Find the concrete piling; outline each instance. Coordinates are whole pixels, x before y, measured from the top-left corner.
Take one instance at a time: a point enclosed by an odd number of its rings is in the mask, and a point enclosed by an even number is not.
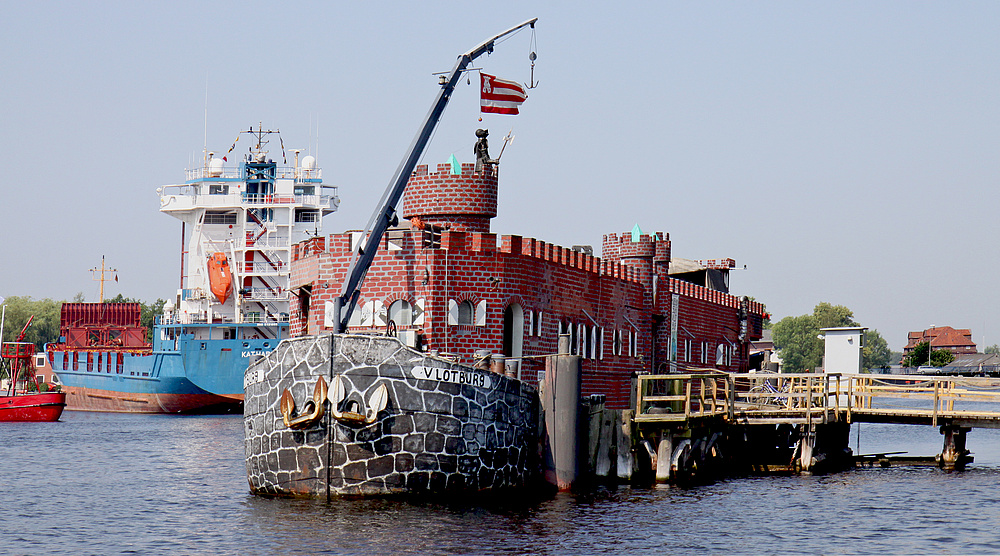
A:
[[[569,335],[562,335],[559,340],[559,354],[546,359],[546,368],[542,390],[541,400],[545,423],[545,480],[560,490],[570,490],[580,476],[580,449],[579,434],[580,428],[581,360],[580,356],[569,354]]]
[[[972,429],[965,427],[949,425],[940,427],[940,431],[944,436],[944,444],[942,453],[937,458],[940,467],[947,471],[960,471],[965,469],[965,466],[973,460],[968,449],[966,447],[967,433]]]

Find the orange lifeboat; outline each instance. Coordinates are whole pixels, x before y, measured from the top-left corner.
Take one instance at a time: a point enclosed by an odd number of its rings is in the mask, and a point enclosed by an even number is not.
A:
[[[215,252],[210,258],[208,262],[209,278],[211,292],[216,296],[220,303],[224,303],[228,298],[232,282],[232,277],[230,268],[226,254],[219,252]]]

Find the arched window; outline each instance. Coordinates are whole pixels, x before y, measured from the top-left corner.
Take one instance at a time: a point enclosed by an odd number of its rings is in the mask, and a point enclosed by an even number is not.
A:
[[[474,324],[475,307],[470,300],[461,301],[457,306],[457,314],[458,324],[463,325],[470,325]]]
[[[388,318],[400,327],[404,327],[411,326],[413,312],[412,307],[409,302],[403,299],[398,299],[389,306],[388,313]]]
[[[521,357],[523,348],[524,324],[524,312],[520,305],[516,303],[512,303],[504,310],[503,319],[503,336],[502,340],[503,352],[506,357]]]

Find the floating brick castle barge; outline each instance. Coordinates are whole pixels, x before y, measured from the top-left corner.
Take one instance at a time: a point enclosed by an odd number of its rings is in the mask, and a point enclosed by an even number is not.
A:
[[[533,18],[461,54],[449,76],[441,76],[438,96],[364,231],[308,240],[292,248],[290,288],[299,300],[290,307],[290,333],[303,338],[283,341],[276,350],[250,366],[245,375],[245,450],[251,492],[270,495],[335,496],[435,492],[476,492],[523,488],[542,475],[561,488],[571,486],[577,472],[579,401],[582,393],[616,411],[630,407],[633,378],[643,373],[676,371],[695,365],[735,371],[748,368],[748,342],[760,336],[763,306],[728,294],[728,271],[734,260],[686,270],[685,277],[699,276],[703,286],[670,276],[670,242],[666,234],[609,234],[603,241],[604,260],[593,256],[591,247],[565,248],[518,236],[496,236],[489,223],[497,213],[498,167],[488,154],[485,130],[477,130],[476,165],[439,165],[435,174],[417,163],[455,87],[474,59],[493,50],[498,39],[536,23]],[[401,215],[411,226],[400,228],[396,207],[402,198]],[[620,457],[632,450],[625,446],[614,450]],[[627,435],[617,435],[616,443],[631,442]],[[543,437],[539,438],[540,412],[544,417]]]
[[[248,371],[246,389],[247,463],[252,492],[275,495],[385,494],[426,491],[484,490],[523,487],[539,475],[537,386],[551,374],[560,336],[569,341],[564,350],[582,368],[577,396],[599,396],[608,409],[628,410],[633,404],[635,374],[711,368],[739,373],[748,370],[748,343],[760,336],[764,306],[726,293],[727,264],[682,274],[686,279],[670,277],[671,245],[666,233],[604,235],[602,259],[581,248],[565,248],[531,238],[492,234],[489,221],[497,214],[498,170],[476,174],[472,164],[463,164],[459,175],[444,163],[431,173],[426,165],[415,168],[401,206],[410,227],[388,230],[369,270],[347,335],[332,334],[331,310],[360,234],[350,232],[312,239],[293,246],[290,285],[299,295],[290,312],[291,339]],[[372,423],[335,417],[332,410],[302,430],[284,425],[327,401],[331,409],[363,415],[375,411]],[[279,395],[285,390],[299,410],[282,417]],[[492,374],[481,364],[483,352],[493,355]],[[385,383],[387,397],[383,407],[375,390]]]

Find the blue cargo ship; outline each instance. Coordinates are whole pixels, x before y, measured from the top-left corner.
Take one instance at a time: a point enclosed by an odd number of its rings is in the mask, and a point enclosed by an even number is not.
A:
[[[334,212],[339,206],[336,188],[324,184],[314,156],[281,147],[283,165],[293,156],[293,166],[280,166],[267,154],[269,139],[278,132],[251,128],[241,133],[224,157],[207,151],[199,168],[187,170],[186,182],[158,188],[160,211],[182,220],[180,289],[165,303],[148,342],[139,304],[64,303],[60,341],[46,347],[46,356],[68,395],[67,409],[143,413],[215,411],[239,408],[243,404],[243,377],[249,363],[273,350],[287,334],[292,293],[289,287],[292,244],[320,234],[323,216]],[[242,134],[250,135],[252,146],[239,165],[226,165]]]

